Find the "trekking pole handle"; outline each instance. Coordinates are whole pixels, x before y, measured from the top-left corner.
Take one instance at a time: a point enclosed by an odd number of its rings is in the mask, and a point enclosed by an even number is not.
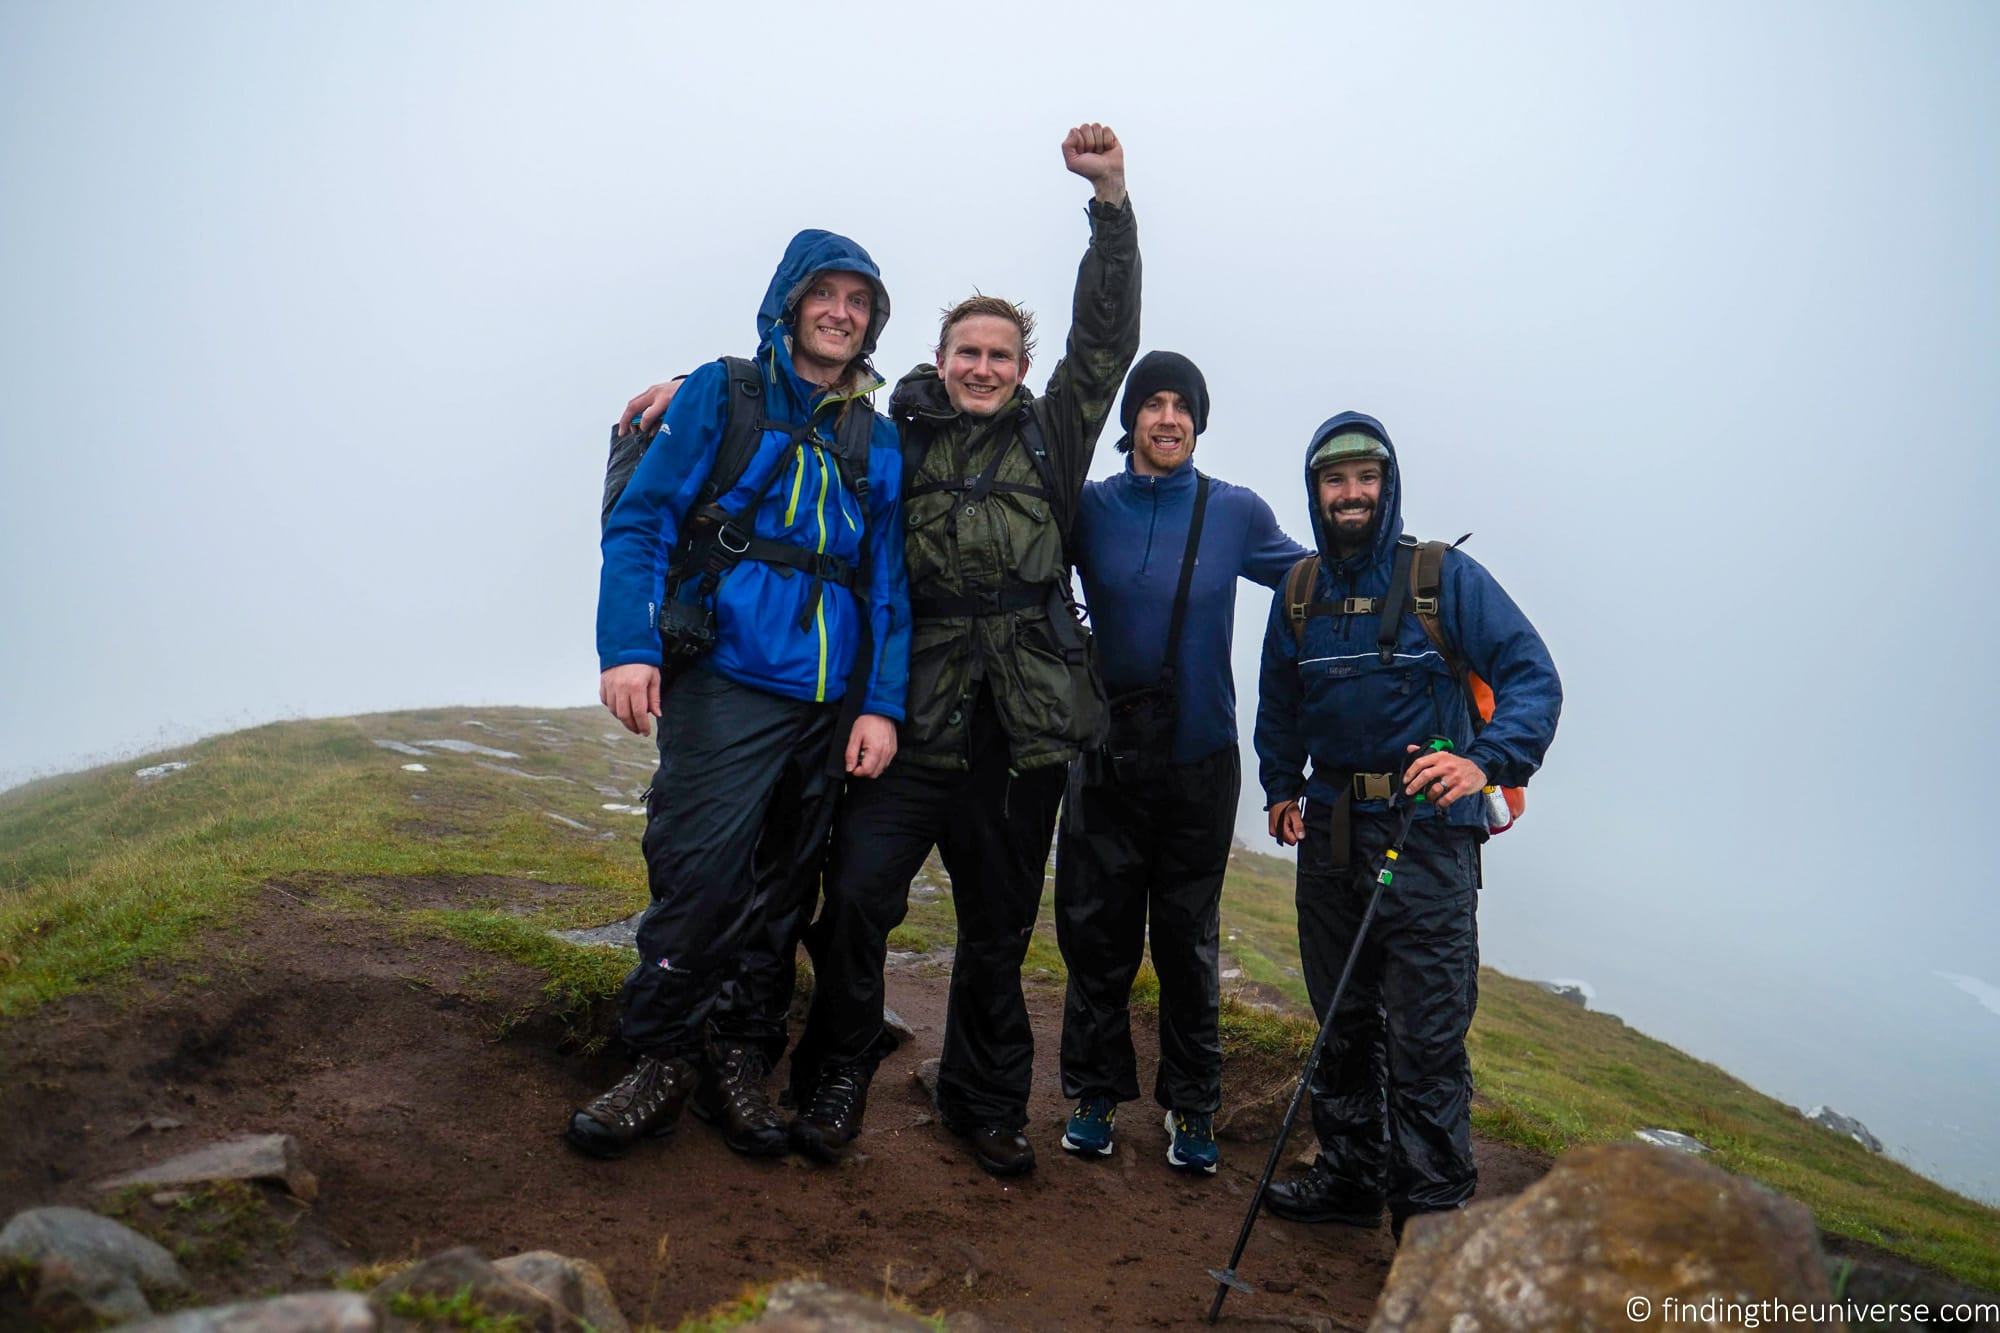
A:
[[[1414,754],[1406,754],[1405,761],[1402,766],[1402,774],[1407,774],[1408,769],[1412,763],[1430,753],[1451,753],[1456,749],[1449,737],[1433,736],[1426,739]],[[1416,804],[1428,804],[1429,798],[1421,791],[1408,798]],[[1400,780],[1398,786],[1400,796],[1402,783]]]

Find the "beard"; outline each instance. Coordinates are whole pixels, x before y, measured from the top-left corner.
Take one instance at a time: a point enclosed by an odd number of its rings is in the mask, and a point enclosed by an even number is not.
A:
[[[1338,510],[1330,505],[1324,512],[1326,530],[1335,549],[1344,553],[1351,553],[1364,549],[1372,544],[1377,524],[1378,509],[1374,504],[1361,507],[1350,506]],[[1351,523],[1343,524],[1338,520],[1341,513],[1351,518],[1365,514],[1365,521],[1358,524]]]

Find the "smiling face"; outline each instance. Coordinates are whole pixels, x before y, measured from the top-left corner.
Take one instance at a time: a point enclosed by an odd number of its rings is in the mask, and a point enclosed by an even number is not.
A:
[[[873,312],[873,287],[867,278],[855,273],[830,271],[814,274],[797,303],[792,323],[794,367],[803,379],[827,385],[839,379],[850,363],[860,355]]]
[[[1138,408],[1130,436],[1132,443],[1132,469],[1138,475],[1165,475],[1191,461],[1196,439],[1192,410],[1177,391],[1164,390],[1152,394]]]
[[[1359,550],[1370,541],[1379,508],[1386,473],[1384,462],[1373,457],[1330,462],[1315,473],[1318,501],[1336,549],[1345,553]]]
[[[1013,321],[996,315],[972,314],[957,320],[947,331],[936,362],[952,406],[965,414],[982,417],[996,414],[1010,402],[1028,369],[1021,330]]]

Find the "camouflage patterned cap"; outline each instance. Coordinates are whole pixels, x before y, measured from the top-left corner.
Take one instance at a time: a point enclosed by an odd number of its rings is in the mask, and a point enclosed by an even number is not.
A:
[[[1307,468],[1311,473],[1335,463],[1369,458],[1387,461],[1390,456],[1386,446],[1374,435],[1361,431],[1348,431],[1330,437],[1315,450]]]

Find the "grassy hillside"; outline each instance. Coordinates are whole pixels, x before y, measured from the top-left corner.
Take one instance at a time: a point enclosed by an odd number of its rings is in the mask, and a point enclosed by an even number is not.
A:
[[[447,710],[272,725],[0,794],[0,1021],[22,1021],[39,1005],[143,963],[172,966],[187,985],[203,982],[197,941],[271,886],[312,882],[318,889],[371,876],[512,876],[560,887],[529,910],[404,910],[400,923],[411,931],[444,933],[543,970],[549,1003],[585,1022],[624,972],[616,955],[551,941],[547,929],[597,924],[635,911],[646,899],[636,848],[641,819],[606,805],[630,805],[651,774],[650,743],[621,733],[601,711]],[[1866,1241],[1985,1287],[2000,1287],[2000,1212],[1962,1198],[1828,1131],[1716,1069],[1603,1016],[1576,1009],[1529,984],[1485,970],[1472,1041],[1479,1131],[1549,1153],[1655,1126],[1687,1131],[1713,1147],[1720,1164],[1804,1200],[1827,1231]],[[1310,1023],[1255,1001],[1302,1005],[1288,862],[1239,850],[1224,895],[1225,950],[1243,978],[1225,1010],[1227,1040],[1296,1060],[1312,1038]],[[920,878],[893,948],[946,958],[954,933],[948,887],[934,862]],[[1062,966],[1046,912],[1027,964],[1030,972],[1059,978]],[[400,753],[376,743],[441,740],[477,744],[510,754]],[[135,770],[169,758],[190,766],[146,781]]]

